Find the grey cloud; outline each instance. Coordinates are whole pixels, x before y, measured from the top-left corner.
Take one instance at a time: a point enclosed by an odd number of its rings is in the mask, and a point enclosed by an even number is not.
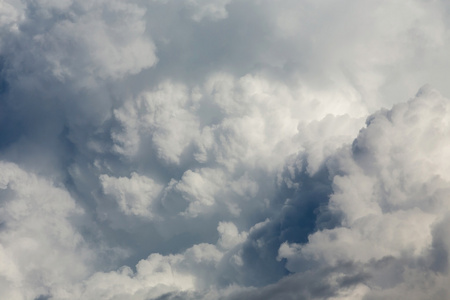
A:
[[[398,265],[397,270],[388,267],[371,269],[368,273],[376,278],[365,283],[369,289],[363,293],[369,300],[384,295],[393,295],[411,284],[425,284],[427,276],[434,282],[444,275],[424,275],[433,273],[433,269],[446,274],[447,253],[448,249],[446,242],[442,237],[441,219],[447,215],[447,205],[442,200],[446,197],[448,190],[447,168],[443,159],[446,147],[442,145],[448,130],[446,123],[449,101],[431,88],[425,87],[419,92],[417,97],[406,103],[396,105],[390,110],[382,110],[368,118],[367,127],[362,129],[350,148],[344,148],[336,156],[337,163],[329,163],[330,172],[337,174],[333,178],[333,191],[328,206],[333,210],[342,214],[341,224],[333,228],[320,230],[310,235],[306,244],[283,244],[279,251],[280,258],[287,258],[287,268],[295,273],[303,270],[302,261],[314,260],[321,265],[337,266],[342,261],[350,261],[373,266],[374,262],[383,261],[387,256],[395,259],[387,265]],[[429,290],[442,295],[444,287],[437,283]],[[383,276],[392,276],[391,287],[379,281]]]
[[[445,295],[446,263],[448,247],[445,212],[448,193],[447,100],[426,87],[416,99],[398,105],[426,81],[448,95],[448,5],[442,1],[383,2],[331,1],[175,1],[4,1],[0,9],[0,158],[4,161],[0,174],[8,177],[0,196],[2,249],[6,249],[0,270],[9,299],[94,299],[218,299],[303,297],[309,299],[396,298],[414,285],[417,295]],[[51,248],[69,270],[74,263],[82,270],[75,277],[51,266],[56,263],[39,254]],[[25,261],[40,262],[35,269],[25,268]],[[11,250],[25,240],[24,252]],[[24,214],[11,219],[11,212],[18,210]],[[66,234],[75,238],[76,245],[69,244]],[[26,282],[21,290],[11,282]],[[33,253],[32,244],[43,246]]]

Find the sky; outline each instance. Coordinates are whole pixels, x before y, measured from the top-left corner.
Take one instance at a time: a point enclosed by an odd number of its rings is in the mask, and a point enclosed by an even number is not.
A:
[[[127,299],[136,300],[255,300],[326,299],[335,300],[428,299],[449,299],[450,203],[450,56],[450,2],[443,0],[294,0],[107,0],[0,0],[0,298],[15,300]]]

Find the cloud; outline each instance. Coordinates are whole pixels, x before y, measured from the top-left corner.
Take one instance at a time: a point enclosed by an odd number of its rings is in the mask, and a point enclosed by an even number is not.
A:
[[[151,137],[157,156],[168,162],[177,163],[182,153],[189,144],[198,130],[199,125],[195,115],[192,111],[195,104],[187,94],[186,87],[169,83],[165,83],[160,86],[157,91],[144,94],[134,101],[126,102],[123,107],[115,111],[115,116],[121,125],[121,131],[111,133],[115,144],[114,150],[124,155],[131,156],[138,151],[143,138],[147,137]]]
[[[91,267],[87,264],[94,259],[95,255],[87,246],[83,238],[72,223],[71,218],[82,213],[81,208],[77,206],[74,200],[65,189],[56,186],[49,180],[27,172],[14,164],[2,161],[0,165],[2,171],[0,177],[0,191],[2,198],[0,213],[1,220],[0,247],[0,254],[2,258],[0,266],[0,281],[2,298],[18,299],[33,299],[43,295],[51,294],[58,295],[74,282],[82,279],[90,273]]]
[[[232,299],[374,299],[446,297],[448,274],[448,150],[448,51],[448,4],[443,1],[380,2],[287,0],[277,1],[108,1],[27,1],[5,0],[0,7],[0,237],[0,294],[9,299]],[[424,86],[413,100],[404,101],[427,81],[443,93]]]
[[[232,1],[228,0],[210,1],[198,0],[187,0],[187,6],[193,10],[192,17],[193,20],[199,22],[206,18],[215,21],[223,19],[227,17],[228,13],[226,9],[226,5]]]
[[[95,84],[96,79],[103,79],[107,78],[116,79],[129,74],[134,74],[156,63],[155,48],[151,40],[145,36],[145,22],[143,18],[145,11],[134,4],[127,4],[120,2],[104,2],[40,1],[38,3],[26,2],[22,5],[8,5],[8,13],[5,18],[6,26],[14,28],[20,26],[20,30],[8,35],[3,47],[5,55],[10,48],[23,50],[10,55],[14,58],[10,63],[14,66],[14,72],[27,70],[33,74],[41,70],[48,76],[54,77],[61,81],[69,80],[77,82],[82,85]],[[16,16],[16,22],[12,21],[14,15],[23,16],[21,20]]]
[[[136,266],[135,272],[128,267],[123,267],[119,270],[106,273],[99,272],[94,274],[77,289],[76,296],[85,299],[113,299],[120,298],[143,299],[153,299],[172,293],[170,292],[181,293],[188,291],[193,292],[197,289],[203,291],[215,283],[215,274],[219,268],[219,263],[225,254],[215,245],[203,243],[192,246],[181,254],[169,255],[151,254],[148,258],[141,260]],[[218,230],[221,236],[218,243],[222,249],[226,250],[240,243],[239,239],[232,242],[231,237],[240,237],[241,242],[246,238],[246,232],[239,233],[233,223],[219,223]]]
[[[108,176],[109,175],[104,174],[100,176],[100,181],[105,195],[110,196],[116,200],[122,212],[128,215],[144,216],[145,217],[152,218],[153,216],[151,207],[152,203],[161,191],[162,187],[149,178],[141,176],[136,173],[132,173],[130,178],[124,177],[117,178]]]
[[[333,178],[333,191],[328,204],[332,212],[342,217],[340,224],[334,228],[319,230],[308,237],[308,242],[304,244],[282,244],[279,250],[279,258],[287,258],[287,268],[293,272],[302,272],[304,265],[303,261],[314,261],[321,265],[336,267],[349,262],[363,265],[362,269],[369,268],[371,278],[363,283],[370,287],[364,294],[370,299],[376,295],[383,295],[384,285],[378,282],[381,276],[388,276],[393,270],[379,269],[373,266],[388,258],[399,262],[401,270],[389,276],[394,276],[386,294],[394,293],[417,280],[425,282],[432,280],[434,285],[445,273],[438,275],[424,275],[433,272],[435,264],[446,264],[446,257],[441,255],[449,250],[441,241],[438,228],[448,213],[448,207],[444,199],[448,192],[448,169],[444,158],[447,151],[446,141],[449,130],[447,122],[450,101],[426,86],[418,92],[418,96],[403,104],[396,105],[390,110],[381,110],[368,118],[367,127],[362,129],[350,148],[343,148],[329,164],[330,174],[336,174]],[[431,291],[443,290],[443,286],[432,286]],[[422,276],[429,276],[434,279],[426,279]]]

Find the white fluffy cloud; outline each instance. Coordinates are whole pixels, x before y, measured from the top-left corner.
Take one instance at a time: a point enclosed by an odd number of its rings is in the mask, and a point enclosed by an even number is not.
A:
[[[448,217],[450,129],[448,99],[449,5],[444,1],[330,1],[202,0],[168,1],[3,0],[0,4],[0,268],[0,295],[9,299],[241,299],[347,299],[448,298]],[[432,83],[444,96],[427,86],[414,98],[405,102],[423,84]]]
[[[140,95],[138,99],[128,101],[119,109],[115,111],[115,116],[121,125],[121,130],[112,132],[112,137],[115,143],[114,150],[127,156],[132,156],[144,150],[139,148],[146,139],[151,138],[153,149],[161,159],[173,163],[179,162],[180,156],[187,146],[188,147],[193,138],[197,133],[199,125],[193,110],[194,104],[187,93],[186,87],[169,83],[164,83],[156,91],[147,93]]]
[[[1,161],[0,166],[1,170],[0,181],[0,191],[2,198],[0,209],[0,217],[2,222],[0,236],[0,273],[1,297],[11,299],[34,299],[42,295],[64,295],[65,291],[74,282],[81,280],[90,273],[90,268],[87,264],[95,257],[87,247],[82,237],[71,223],[71,216],[78,215],[83,212],[76,204],[67,191],[60,187],[56,187],[49,181],[34,174],[29,174],[14,164]]]
[[[396,105],[390,110],[381,110],[368,118],[366,128],[362,129],[352,145],[341,150],[330,164],[331,174],[336,174],[333,179],[333,191],[329,204],[330,210],[341,218],[340,225],[333,228],[318,231],[310,235],[306,244],[302,245],[285,243],[280,248],[278,257],[287,259],[287,266],[292,272],[301,271],[303,260],[311,260],[335,267],[345,263],[361,263],[368,268],[388,258],[403,261],[397,274],[393,274],[390,292],[381,292],[376,290],[384,287],[377,278],[384,270],[369,270],[376,279],[365,282],[369,287],[364,294],[371,299],[376,295],[393,294],[419,281],[426,285],[427,280],[440,281],[439,277],[444,275],[424,275],[434,271],[436,260],[442,260],[434,250],[439,241],[440,251],[449,251],[439,229],[449,212],[449,207],[446,200],[449,194],[449,177],[446,156],[448,152],[447,142],[450,131],[448,124],[450,101],[434,90],[427,87],[420,90],[417,97],[406,103]],[[433,283],[433,289],[446,288],[437,283]],[[447,264],[446,260],[439,263]]]
[[[154,182],[153,180],[144,176],[141,176],[136,173],[132,173],[130,178],[124,177],[115,178],[104,174],[100,176],[100,181],[105,195],[110,197],[116,200],[122,212],[128,215],[142,216],[152,218],[153,216],[152,209],[151,207],[156,198],[161,191],[162,187]]]
[[[81,285],[76,288],[76,297],[86,299],[118,299],[122,298],[133,299],[153,299],[174,292],[191,292],[209,289],[211,285],[215,285],[215,280],[222,260],[226,251],[240,244],[245,240],[247,233],[243,232],[239,233],[235,225],[229,222],[221,222],[217,229],[220,235],[217,245],[205,243],[196,244],[180,254],[170,255],[153,254],[137,263],[135,272],[128,267],[123,267],[116,271],[106,273],[100,272],[94,274]]]

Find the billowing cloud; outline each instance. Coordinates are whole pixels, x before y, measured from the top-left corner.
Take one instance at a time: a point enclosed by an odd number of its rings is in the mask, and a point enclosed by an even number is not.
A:
[[[94,1],[96,2],[76,1],[32,1],[21,3],[12,1],[12,3],[6,3],[4,22],[11,32],[2,43],[3,53],[19,48],[23,50],[18,53],[11,53],[12,60],[8,63],[13,64],[14,70],[23,76],[25,72],[35,73],[39,71],[63,81],[68,80],[74,80],[82,84],[92,84],[97,79],[111,78],[116,79],[128,74],[134,74],[155,64],[156,60],[154,43],[145,35],[144,9],[132,3]]]
[[[132,215],[143,216],[151,218],[153,216],[151,207],[154,200],[158,195],[162,188],[152,180],[144,176],[141,176],[135,173],[132,173],[130,178],[124,177],[117,178],[111,177],[105,174],[100,176],[100,181],[105,195],[115,199],[122,212],[128,215]]]
[[[4,0],[0,6],[0,253],[0,296],[9,299],[444,299],[448,297],[448,199],[450,189],[449,142],[449,39],[448,4],[444,1],[309,1],[158,0],[104,1]],[[423,87],[416,96],[408,100],[426,82],[437,88]]]
[[[449,192],[448,169],[445,158],[448,149],[445,144],[450,131],[447,120],[450,106],[450,101],[426,86],[419,93],[417,97],[406,103],[396,105],[390,110],[381,110],[368,118],[367,127],[362,129],[352,145],[344,148],[329,162],[330,173],[335,174],[333,178],[333,193],[330,197],[328,206],[332,213],[339,216],[341,222],[338,226],[317,231],[308,237],[308,242],[302,245],[285,243],[279,248],[279,258],[287,258],[287,268],[293,272],[301,272],[304,268],[304,261],[314,261],[320,264],[335,268],[347,263],[358,264],[361,271],[366,271],[369,277],[359,282],[367,287],[364,293],[370,299],[379,295],[400,293],[405,285],[426,284],[429,280],[433,280],[433,292],[446,288],[438,283],[441,276],[446,276],[446,268],[438,268],[436,263],[446,265],[446,259],[442,255],[443,250],[447,254],[448,249],[441,235],[441,224],[446,220],[448,213],[447,197]],[[390,291],[380,293],[379,289],[386,289]],[[397,264],[396,270],[390,269]],[[388,276],[389,280],[382,278]]]
[[[65,189],[54,185],[51,181],[29,173],[12,163],[1,161],[0,190],[2,198],[0,209],[1,224],[0,243],[0,281],[1,289],[0,294],[2,298],[17,299],[34,299],[42,295],[64,295],[64,290],[68,288],[75,282],[84,278],[92,270],[89,265],[95,257],[86,244],[77,229],[72,223],[72,219],[83,212],[77,205],[74,200]]]

